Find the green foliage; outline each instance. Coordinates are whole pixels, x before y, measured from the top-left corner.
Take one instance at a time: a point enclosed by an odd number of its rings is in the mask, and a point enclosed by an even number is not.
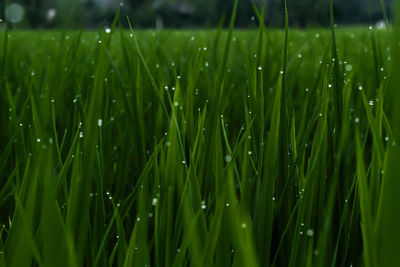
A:
[[[287,11],[284,31],[268,30],[262,22],[257,30],[234,30],[236,5],[227,31],[123,31],[116,19],[109,32],[7,31],[0,38],[0,82],[2,90],[0,100],[0,220],[0,266],[335,266],[397,266],[400,261],[396,248],[399,244],[399,178],[399,93],[397,89],[400,54],[397,28],[384,31],[357,28],[339,29],[335,28],[332,11],[331,30],[289,30]],[[257,19],[263,21],[266,12],[255,10]]]

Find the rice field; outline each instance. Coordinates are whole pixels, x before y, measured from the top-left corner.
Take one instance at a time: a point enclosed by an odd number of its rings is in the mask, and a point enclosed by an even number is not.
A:
[[[118,19],[108,28],[90,31],[2,31],[0,42],[0,266],[321,266],[398,266],[400,241],[399,189],[400,185],[400,104],[400,66],[400,36],[396,27],[381,31],[372,27],[345,28],[335,27],[333,20],[331,29],[295,29],[273,30],[261,24],[258,30],[240,30],[233,27],[234,11],[229,29],[201,30],[125,30],[119,27]]]

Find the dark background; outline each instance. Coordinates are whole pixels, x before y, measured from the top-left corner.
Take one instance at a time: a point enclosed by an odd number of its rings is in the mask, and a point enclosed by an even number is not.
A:
[[[118,9],[121,5],[121,12],[123,16],[129,15],[132,19],[135,26],[144,27],[185,27],[189,28],[204,27],[213,27],[217,26],[222,16],[226,14],[225,24],[228,23],[234,0],[107,0],[1,0],[0,6],[1,18],[4,25],[6,6],[12,3],[20,4],[24,9],[24,18],[20,23],[15,23],[14,27],[25,28],[56,28],[60,27],[87,28],[103,27],[111,23]],[[383,14],[380,0],[334,0],[334,7],[335,19],[338,25],[374,24],[383,19]],[[329,0],[287,0],[289,8],[290,24],[296,27],[316,27],[329,25]],[[272,27],[280,27],[283,23],[283,0],[239,0],[238,12],[236,22],[236,27],[252,27],[257,25],[251,2],[261,9],[264,3],[266,24]],[[384,0],[390,20],[392,0]],[[56,11],[56,15],[52,19],[50,13]]]

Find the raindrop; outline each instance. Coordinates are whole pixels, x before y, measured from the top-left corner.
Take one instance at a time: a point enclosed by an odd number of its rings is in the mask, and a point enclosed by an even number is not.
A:
[[[231,155],[230,155],[226,155],[225,157],[225,161],[229,163],[230,161],[231,163],[232,157]]]
[[[345,70],[349,72],[351,71],[353,67],[351,66],[353,65],[348,64],[345,66]]]
[[[155,206],[157,205],[158,199],[157,198],[153,198],[152,201],[152,205]]]
[[[308,229],[307,231],[307,235],[311,237],[312,235],[313,237],[314,233],[313,229]]]
[[[98,119],[98,126],[101,127],[102,127],[102,123],[103,123],[102,119]]]

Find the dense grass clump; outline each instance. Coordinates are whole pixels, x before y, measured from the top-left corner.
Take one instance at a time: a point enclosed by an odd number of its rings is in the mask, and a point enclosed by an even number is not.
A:
[[[261,26],[258,31],[233,30],[225,31],[151,31],[129,32],[116,29],[94,32],[6,32],[1,36],[0,71],[0,206],[1,212],[0,265],[5,266],[365,266],[395,266],[400,262],[398,254],[400,217],[397,209],[400,202],[399,93],[399,49],[395,30],[351,29],[273,31]]]

